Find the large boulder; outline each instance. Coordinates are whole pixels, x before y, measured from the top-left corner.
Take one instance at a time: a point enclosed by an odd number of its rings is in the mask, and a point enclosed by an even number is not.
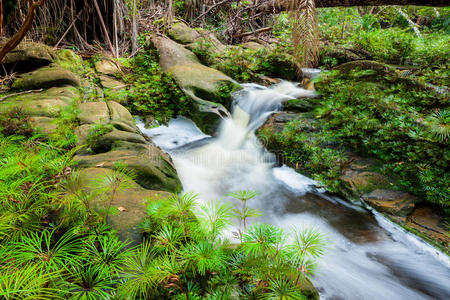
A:
[[[34,71],[22,74],[16,79],[12,85],[12,89],[27,90],[56,87],[66,85],[79,86],[80,84],[80,79],[75,74],[68,70],[56,64],[51,64],[51,65],[40,68]]]
[[[23,41],[14,49],[8,53],[7,53],[2,62],[3,65],[9,65],[15,69],[13,70],[26,71],[30,71],[38,67],[50,64],[55,59],[55,54],[51,47],[44,44],[31,42],[27,42]],[[0,42],[0,46],[2,45]]]
[[[396,216],[405,217],[409,215],[413,211],[415,204],[417,201],[416,197],[408,193],[394,190],[377,189],[373,191],[362,196],[363,200],[367,202],[371,206],[377,210],[383,212]]]
[[[107,105],[109,109],[111,120],[112,122],[116,122],[118,125],[122,124],[129,127],[133,132],[136,129],[133,116],[131,114],[125,107],[118,103],[114,101],[109,101],[108,100]]]
[[[116,168],[119,163],[127,168],[134,170],[137,176],[136,181],[144,188],[170,191],[175,192],[179,191],[181,185],[169,156],[163,152],[156,146],[149,144],[139,144],[123,142],[121,145],[108,152],[94,155],[77,155],[73,158],[79,168],[85,168],[97,166],[112,169]]]
[[[183,23],[176,23],[171,26],[171,27],[168,32],[168,35],[174,40],[182,44],[189,44],[194,42],[201,37],[200,33],[196,30],[190,27]]]
[[[112,59],[108,58],[104,58],[100,60],[98,60],[95,64],[95,68],[98,73],[100,73],[113,76],[122,74],[118,66]]]
[[[195,117],[195,112],[193,118],[197,121],[203,121],[210,124],[218,120],[218,116],[228,115],[228,110],[223,106],[229,106],[231,97],[230,96],[232,91],[240,87],[234,80],[222,73],[214,69],[202,65],[194,54],[179,44],[169,39],[163,37],[155,36],[152,39],[153,45],[158,49],[160,58],[160,65],[164,71],[171,74],[179,86],[194,102],[196,109],[201,112],[215,113],[214,119]]]
[[[127,240],[132,242],[132,244],[139,244],[142,240],[142,236],[139,227],[140,222],[145,218],[146,214],[145,203],[151,200],[169,196],[170,193],[158,190],[149,190],[145,189],[133,182],[131,182],[130,187],[123,191],[116,193],[111,204],[118,209],[116,214],[110,214],[107,221],[112,227],[118,230],[119,237],[123,240]],[[104,176],[110,176],[112,171],[111,169],[103,168],[87,168],[82,171],[82,183],[89,189],[94,189],[97,178]],[[97,202],[93,204],[97,207],[106,208],[106,203],[95,198]]]

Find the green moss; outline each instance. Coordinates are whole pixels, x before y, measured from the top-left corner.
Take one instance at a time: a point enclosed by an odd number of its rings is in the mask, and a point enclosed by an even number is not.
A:
[[[96,124],[91,127],[89,132],[88,135],[87,139],[89,147],[93,148],[91,147],[97,142],[99,138],[108,133],[113,131],[115,127],[111,124],[106,124],[100,123],[102,124]]]

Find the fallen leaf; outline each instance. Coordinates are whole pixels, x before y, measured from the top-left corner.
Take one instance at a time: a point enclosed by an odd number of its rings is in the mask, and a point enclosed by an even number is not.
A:
[[[121,206],[119,206],[118,209],[120,211],[127,211],[127,209]]]
[[[106,162],[103,162],[99,163],[96,165],[94,166],[97,167],[103,167],[105,163]]]

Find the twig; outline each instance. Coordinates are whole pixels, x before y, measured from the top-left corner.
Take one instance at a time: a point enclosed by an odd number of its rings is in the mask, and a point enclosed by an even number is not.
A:
[[[10,97],[21,95],[25,94],[32,93],[42,92],[43,90],[44,89],[39,89],[37,90],[32,90],[21,92],[10,94],[5,96],[1,98],[0,97],[0,102],[4,101],[5,100]]]
[[[261,28],[251,32],[242,33],[242,34],[233,35],[233,38],[238,38],[247,36],[259,33],[266,32],[272,30],[272,27],[264,27],[266,28]]]
[[[227,2],[231,1],[233,0],[223,0],[219,2],[212,6],[203,13],[197,17],[192,21],[192,23],[196,21],[201,18],[207,14],[213,9],[218,6]]]
[[[80,16],[83,11],[82,10],[77,14],[76,18],[74,18],[70,25],[59,40],[58,41],[54,47],[53,50],[57,49],[57,48],[61,42],[65,37],[71,29],[75,23],[77,19],[79,19]]]

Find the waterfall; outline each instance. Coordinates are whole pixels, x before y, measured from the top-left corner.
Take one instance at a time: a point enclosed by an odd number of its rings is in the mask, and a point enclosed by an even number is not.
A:
[[[293,227],[314,226],[327,236],[329,246],[324,257],[320,261],[318,272],[313,278],[313,283],[318,289],[322,299],[415,299],[450,299],[450,263],[447,256],[421,242],[387,221],[380,215],[374,215],[362,208],[328,195],[315,187],[316,182],[285,166],[277,167],[275,156],[264,148],[255,135],[255,130],[262,125],[269,115],[281,109],[284,101],[301,97],[313,97],[314,93],[289,82],[283,82],[269,88],[254,84],[245,84],[244,89],[234,94],[232,118],[224,119],[215,138],[203,133],[188,119],[181,117],[171,120],[168,125],[146,130],[141,122],[138,127],[172,157],[184,190],[199,193],[201,200],[223,199],[227,193],[238,190],[255,190],[260,194],[247,204],[265,214],[258,221],[271,223],[287,230]]]

